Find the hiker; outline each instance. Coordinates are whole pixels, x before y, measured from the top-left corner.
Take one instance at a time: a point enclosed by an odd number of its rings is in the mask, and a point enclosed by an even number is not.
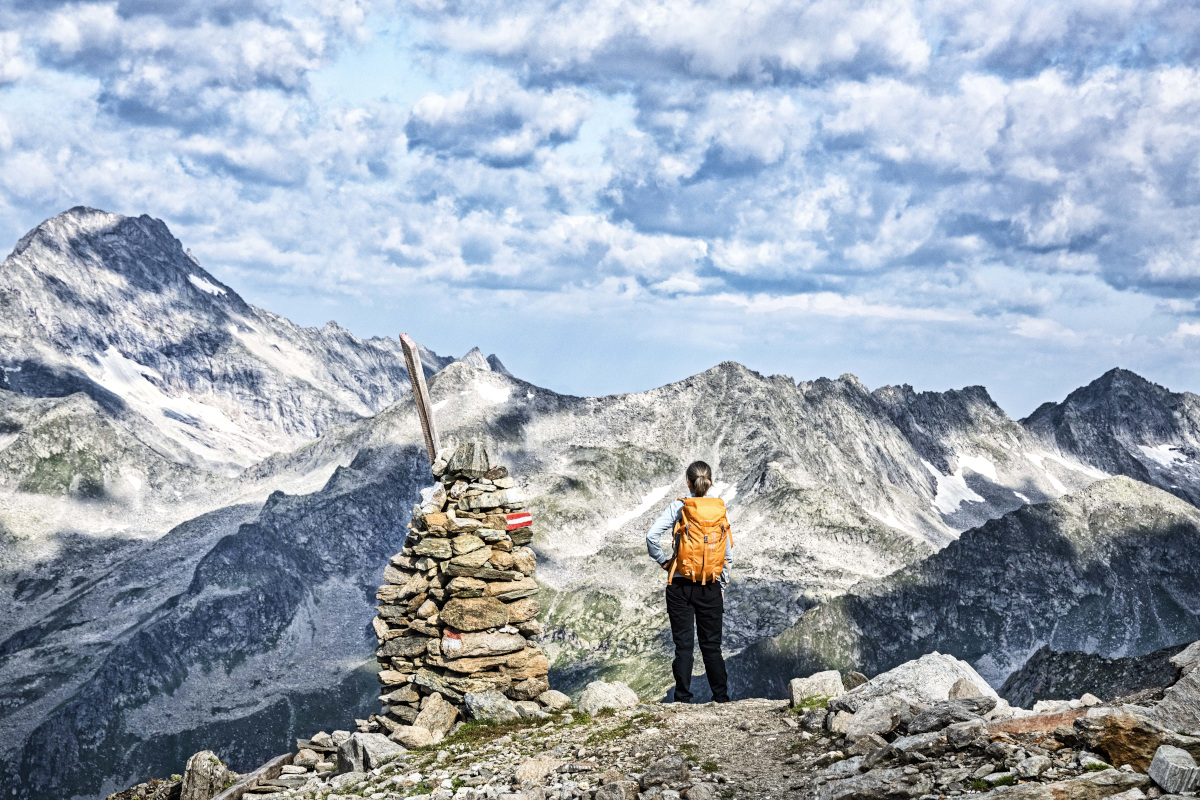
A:
[[[722,655],[723,600],[732,561],[731,536],[723,499],[705,497],[713,483],[711,467],[703,461],[695,461],[687,468],[686,478],[691,497],[675,499],[657,518],[646,537],[648,554],[668,572],[666,601],[675,649],[672,669],[675,681],[674,702],[688,703],[692,700],[691,683],[693,662],[694,626],[713,700],[717,702],[729,702],[726,671]],[[662,533],[673,532],[671,555],[664,554],[660,541]]]

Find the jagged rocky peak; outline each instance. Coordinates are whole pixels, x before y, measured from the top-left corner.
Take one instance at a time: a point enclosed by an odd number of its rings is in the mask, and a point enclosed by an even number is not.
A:
[[[1095,468],[1110,474],[1123,474],[1159,487],[1195,503],[1200,503],[1200,397],[1188,392],[1175,393],[1128,370],[1112,369],[1091,383],[1072,392],[1060,403],[1045,403],[1022,421],[1022,425],[1046,444]]]
[[[0,268],[0,298],[19,311],[0,318],[0,387],[31,396],[59,396],[86,392],[137,436],[175,461],[223,471],[248,465],[273,452],[297,446],[339,423],[372,416],[408,392],[407,373],[397,340],[360,340],[336,325],[304,329],[279,316],[250,306],[198,263],[161,221],[145,216],[135,218],[79,207],[47,220],[24,237]],[[440,369],[449,361],[423,350],[425,368]]]
[[[485,357],[479,347],[474,347],[463,356],[459,361],[476,369],[488,371],[493,371],[511,377],[511,374],[496,355],[492,354]]]

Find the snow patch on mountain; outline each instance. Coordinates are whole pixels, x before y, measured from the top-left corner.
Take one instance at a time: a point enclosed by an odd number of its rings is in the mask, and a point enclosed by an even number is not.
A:
[[[264,443],[250,436],[219,409],[196,400],[190,396],[172,397],[161,390],[153,381],[163,381],[159,372],[126,357],[112,346],[96,357],[99,370],[93,370],[92,377],[101,386],[119,397],[158,425],[171,438],[200,457],[211,462],[224,463],[232,453],[239,464],[247,465],[267,455],[271,451]]]
[[[630,522],[636,519],[649,511],[666,496],[671,487],[671,483],[652,489],[644,495],[638,505],[632,509],[610,520],[607,525],[608,531],[615,531],[620,529]]]
[[[474,389],[477,394],[486,401],[494,405],[500,405],[505,403],[510,399],[512,392],[512,387],[505,385],[494,385],[480,381],[474,381]]]
[[[226,290],[191,272],[188,276],[189,282],[197,288],[209,294],[216,296],[221,296],[226,294]]]
[[[1028,452],[1024,454],[1027,459],[1041,469],[1045,476],[1059,496],[1066,494],[1068,489],[1051,471],[1047,469],[1044,462],[1048,454],[1036,454]]]
[[[1155,445],[1156,446],[1139,445],[1138,448],[1144,456],[1161,466],[1168,469],[1177,464],[1182,463],[1187,461],[1187,457],[1170,445],[1165,444]]]
[[[984,498],[971,489],[965,482],[963,466],[950,475],[944,475],[935,467],[927,461],[922,460],[922,464],[935,478],[937,482],[937,488],[932,504],[940,513],[948,515],[956,512],[964,502],[986,502]]]
[[[968,469],[986,477],[994,482],[998,481],[996,468],[994,463],[985,457],[979,456],[967,456],[959,455],[957,459],[961,470]]]

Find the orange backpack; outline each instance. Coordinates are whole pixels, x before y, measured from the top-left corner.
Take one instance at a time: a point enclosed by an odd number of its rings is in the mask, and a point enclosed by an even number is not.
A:
[[[680,520],[676,522],[674,533],[674,556],[671,561],[668,577],[669,585],[677,571],[682,576],[704,584],[720,576],[724,568],[727,541],[731,546],[731,533],[724,502],[721,498],[708,497],[679,498],[683,504]]]

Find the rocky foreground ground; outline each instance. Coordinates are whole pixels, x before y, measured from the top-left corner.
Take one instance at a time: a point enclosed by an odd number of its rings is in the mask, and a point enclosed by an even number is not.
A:
[[[592,684],[573,706],[522,717],[497,705],[478,706],[480,718],[461,724],[437,744],[408,750],[379,733],[341,731],[317,734],[249,779],[225,773],[210,754],[197,754],[184,781],[141,785],[114,797],[206,800],[222,789],[219,800],[306,798],[325,800],[365,797],[375,800],[650,800],[795,797],[801,800],[937,800],[971,794],[994,800],[1147,800],[1196,795],[1200,777],[1194,758],[1200,754],[1200,649],[1197,642],[1174,659],[1180,678],[1150,705],[1135,705],[1093,697],[1037,703],[1033,710],[1013,709],[984,684],[964,662],[934,653],[870,679],[827,672],[792,681],[790,701],[746,700],[725,704],[684,705],[641,702],[620,684]]]

